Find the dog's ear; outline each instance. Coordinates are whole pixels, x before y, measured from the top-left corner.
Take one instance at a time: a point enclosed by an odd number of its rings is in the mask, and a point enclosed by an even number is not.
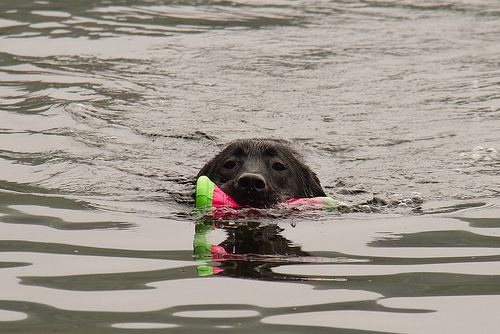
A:
[[[204,175],[211,179],[211,180],[215,178],[215,174],[216,168],[218,164],[218,155],[204,165],[200,170],[197,175],[197,178]]]
[[[322,187],[319,179],[315,173],[310,169],[306,163],[304,163],[303,158],[300,153],[288,146],[282,151],[289,152],[286,155],[290,163],[296,167],[292,169],[296,172],[297,189],[299,197],[304,198],[325,197],[326,195]]]
[[[310,170],[310,168],[304,165],[301,165],[301,174],[300,180],[299,191],[302,192],[302,197],[304,198],[321,197],[325,197],[326,195],[316,174]]]
[[[219,173],[220,168],[223,163],[227,159],[230,154],[230,151],[227,146],[223,151],[220,152],[203,166],[197,174],[197,178],[203,175],[207,176],[211,180],[216,183],[220,180],[221,175]]]

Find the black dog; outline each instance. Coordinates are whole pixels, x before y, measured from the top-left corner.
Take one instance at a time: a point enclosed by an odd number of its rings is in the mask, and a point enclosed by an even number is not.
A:
[[[204,175],[208,177],[237,203],[242,206],[259,207],[269,207],[275,204],[283,202],[293,198],[306,198],[326,196],[315,173],[307,166],[299,160],[299,155],[289,147],[286,141],[269,139],[250,139],[246,140],[238,140],[231,143],[203,167],[198,174],[198,177]]]

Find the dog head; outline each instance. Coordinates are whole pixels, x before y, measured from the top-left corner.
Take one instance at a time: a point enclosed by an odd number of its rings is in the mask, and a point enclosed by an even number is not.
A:
[[[203,167],[197,176],[206,175],[238,204],[243,206],[258,207],[266,207],[295,198],[306,198],[322,196],[326,196],[315,173],[311,171],[309,167],[302,163],[297,153],[289,147],[285,141],[268,139],[252,139],[248,140],[238,140],[231,143]]]

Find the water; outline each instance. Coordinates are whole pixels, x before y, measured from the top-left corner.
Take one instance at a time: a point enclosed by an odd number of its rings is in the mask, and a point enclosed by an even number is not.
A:
[[[494,0],[414,1],[47,1],[3,0],[0,12],[0,333],[242,332],[302,333],[308,332],[494,333],[500,325],[497,314],[500,306],[500,181],[500,48],[500,5]],[[200,167],[229,140],[256,137],[286,138],[300,149],[330,195],[353,206],[380,197],[390,206],[369,205],[355,213],[308,212],[282,217],[250,218],[206,228],[191,215],[190,181]],[[223,245],[234,254],[193,257],[193,245]]]

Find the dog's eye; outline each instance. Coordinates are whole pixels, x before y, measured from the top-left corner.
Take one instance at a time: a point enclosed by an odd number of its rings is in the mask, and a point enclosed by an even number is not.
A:
[[[236,167],[236,162],[231,160],[230,160],[226,162],[225,162],[223,166],[226,169],[234,169],[232,168]]]
[[[282,171],[286,169],[286,168],[282,163],[276,162],[272,165],[272,168],[277,171]]]

